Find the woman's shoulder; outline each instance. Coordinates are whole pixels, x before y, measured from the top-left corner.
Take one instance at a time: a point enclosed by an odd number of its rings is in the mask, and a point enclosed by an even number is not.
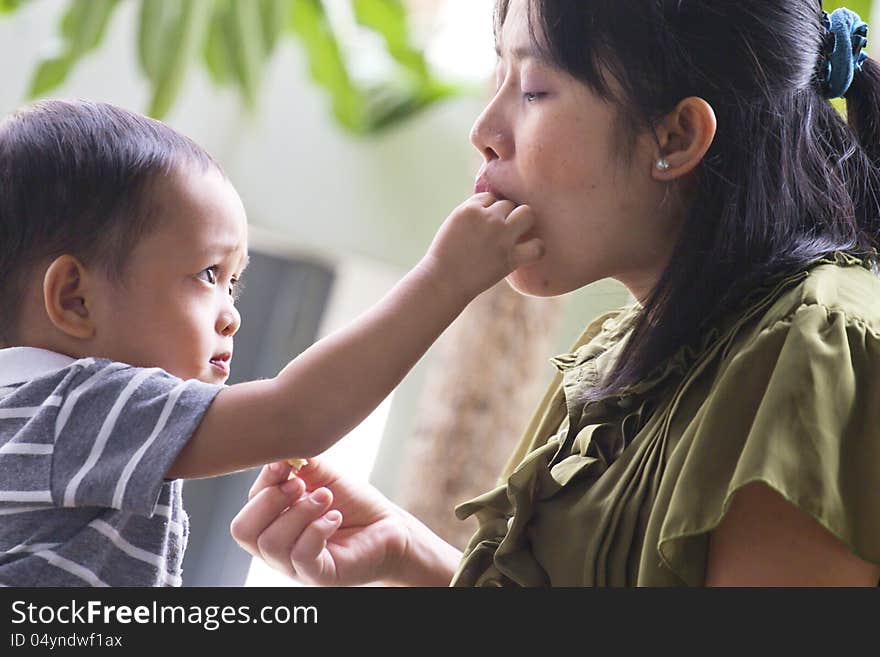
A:
[[[705,581],[707,537],[718,529],[739,490],[761,481],[807,515],[864,560],[880,564],[880,498],[875,494],[880,484],[880,426],[875,405],[868,402],[880,394],[880,279],[868,264],[845,254],[838,254],[768,283],[731,326],[710,345],[708,356],[720,354],[717,368],[695,368],[674,407],[679,415],[667,423],[673,446],[665,467],[655,514],[656,545],[664,566],[643,559],[642,581],[662,584],[677,580],[698,586]]]
[[[848,323],[859,324],[876,336],[880,336],[880,276],[864,261],[847,254],[836,253],[823,259],[805,271],[800,282],[785,292],[768,308],[759,321],[758,331],[772,328],[780,324],[789,324],[804,312],[825,312],[829,318],[837,317]]]

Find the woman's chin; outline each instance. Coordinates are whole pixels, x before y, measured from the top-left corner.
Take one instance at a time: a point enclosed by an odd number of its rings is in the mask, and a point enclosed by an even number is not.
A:
[[[609,275],[595,268],[591,271],[582,271],[578,277],[570,277],[560,276],[558,269],[551,266],[543,266],[549,264],[543,260],[516,269],[504,279],[512,288],[522,295],[541,298],[557,297],[580,289],[585,286],[607,277]]]
[[[536,267],[527,265],[519,268],[511,273],[506,278],[507,283],[517,292],[525,296],[540,297],[551,297],[563,293],[555,290],[550,279],[539,272]]]

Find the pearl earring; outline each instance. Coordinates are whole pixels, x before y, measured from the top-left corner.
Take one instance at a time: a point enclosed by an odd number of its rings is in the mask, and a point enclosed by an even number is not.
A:
[[[667,171],[671,166],[669,162],[666,158],[661,158],[663,159],[658,160],[656,164],[657,169],[661,171]]]

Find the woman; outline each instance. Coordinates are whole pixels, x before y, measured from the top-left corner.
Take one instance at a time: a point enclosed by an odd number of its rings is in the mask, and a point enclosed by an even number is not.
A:
[[[463,556],[373,489],[339,477],[317,461],[286,483],[288,468],[278,463],[262,471],[231,532],[244,547],[280,570],[314,584],[507,585],[876,585],[880,579],[880,296],[876,248],[880,219],[880,67],[863,53],[868,26],[846,9],[826,16],[814,0],[500,0],[497,10],[498,88],[470,135],[485,161],[476,188],[532,207],[547,253],[543,261],[519,269],[507,279],[522,294],[559,295],[609,276],[628,286],[637,303],[591,322],[572,353],[555,359],[560,371],[495,490],[457,508],[459,517],[476,516],[481,525]],[[849,126],[827,100],[846,97]]]

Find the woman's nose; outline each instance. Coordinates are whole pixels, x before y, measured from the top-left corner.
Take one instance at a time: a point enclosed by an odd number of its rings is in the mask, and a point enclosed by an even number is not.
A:
[[[497,96],[484,110],[475,122],[471,130],[470,137],[471,142],[482,155],[487,162],[497,159],[507,159],[512,155],[513,149],[512,141],[497,106],[498,101]]]

